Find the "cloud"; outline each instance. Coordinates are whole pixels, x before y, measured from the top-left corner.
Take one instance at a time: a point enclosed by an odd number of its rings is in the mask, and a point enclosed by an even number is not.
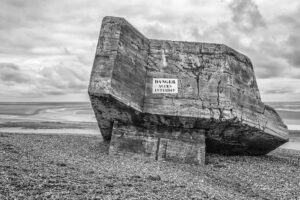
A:
[[[291,10],[293,11],[281,13],[272,20],[272,24],[274,28],[272,32],[274,36],[271,35],[263,41],[265,45],[264,48],[269,50],[269,54],[275,57],[279,57],[286,60],[289,65],[289,68],[300,68],[300,57],[299,59],[300,52],[299,48],[300,42],[300,38],[299,34],[300,30],[300,4],[291,6],[289,6],[295,9]],[[291,76],[295,77],[295,74],[291,74]]]
[[[287,49],[286,53],[285,51],[283,55],[287,60],[290,64],[296,67],[300,68],[300,48],[299,50],[300,44],[300,36],[296,35],[290,35],[285,43],[285,46],[289,48]]]
[[[266,24],[259,10],[257,5],[251,0],[236,0],[231,2],[229,6],[233,13],[232,19],[235,24],[241,29],[245,31],[252,31],[260,27],[266,27]]]
[[[258,79],[257,81],[260,86],[260,90],[263,102],[264,101],[296,101],[300,94],[300,89],[298,86],[300,85],[300,81],[299,79],[287,78],[275,78],[273,79]]]
[[[272,89],[264,90],[264,93],[267,94],[284,94],[294,92],[290,89],[286,88],[275,88],[277,89]]]
[[[63,91],[66,93],[79,92],[79,93],[83,92],[87,90],[88,80],[87,71],[82,68],[77,69],[75,68],[76,66],[71,67],[62,65],[58,66],[52,67],[46,67],[42,68],[38,74],[39,75],[37,79],[38,85],[37,87],[42,91],[47,94],[59,94]],[[46,85],[47,87],[43,86]]]
[[[276,61],[269,60],[267,61],[262,60],[261,62],[257,62],[259,63],[257,67],[254,69],[257,78],[262,78],[264,79],[278,77],[283,75],[282,65],[281,67],[280,64],[276,63]]]
[[[30,70],[28,67],[26,70],[22,70],[21,71],[22,67],[11,63],[0,63],[0,88],[3,95],[7,95],[14,94],[12,95],[20,94],[26,97],[35,97],[53,95],[59,95],[73,93],[85,93],[87,89],[88,78],[87,74],[89,74],[88,71],[75,65],[72,67],[62,65],[53,67],[42,67],[38,70]],[[2,88],[6,88],[5,90]]]
[[[12,63],[0,63],[0,81],[4,83],[6,85],[18,84],[22,84],[31,82],[31,80],[29,75],[22,72],[18,66]]]
[[[248,0],[222,0],[218,1],[188,0],[184,1],[170,0],[163,1],[159,0],[132,0],[128,1],[110,0],[95,1],[91,0],[62,0],[58,1],[50,0],[41,1],[35,0],[1,0],[0,5],[1,9],[0,16],[0,101],[3,97],[9,99],[18,95],[20,99],[28,97],[28,99],[42,97],[46,99],[76,96],[80,95],[87,97],[86,92],[97,43],[101,20],[105,16],[117,16],[124,17],[146,36],[150,38],[174,40],[221,43],[229,46],[248,56],[252,61],[256,75],[259,80],[259,87],[267,97],[273,94],[282,95],[286,88],[285,96],[298,94],[292,84],[297,83],[290,80],[300,78],[300,52],[299,48],[300,38],[300,2],[279,0],[270,1]],[[288,79],[283,89],[277,84],[278,78]]]

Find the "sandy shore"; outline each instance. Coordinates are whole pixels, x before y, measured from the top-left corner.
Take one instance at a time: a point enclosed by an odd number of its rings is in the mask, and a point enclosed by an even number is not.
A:
[[[26,129],[17,127],[19,128],[2,128],[0,129],[0,133],[13,133],[32,134],[60,134],[58,135],[67,134],[73,134],[86,135],[84,134],[91,135],[100,135],[99,130],[95,129],[78,129],[68,128],[60,129],[62,128],[40,129],[34,129],[26,128]]]
[[[107,144],[103,143],[100,136],[90,135],[44,135],[0,133],[0,199],[296,199],[300,197],[300,155],[298,151],[278,150],[267,156],[257,157],[227,157],[216,155],[207,155],[207,166],[199,166],[166,162],[160,162],[120,157],[112,157],[107,154]]]
[[[21,122],[17,121],[19,122],[12,122],[0,123],[0,133],[13,133],[34,134],[62,134],[60,135],[67,134],[81,134],[96,135],[100,135],[100,131],[97,124],[96,123],[86,122],[58,122],[36,121],[25,121]]]

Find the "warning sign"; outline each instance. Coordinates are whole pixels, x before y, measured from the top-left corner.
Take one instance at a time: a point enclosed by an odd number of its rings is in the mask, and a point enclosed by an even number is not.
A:
[[[155,93],[178,93],[178,79],[171,78],[173,79],[167,78],[153,78],[153,83],[152,92]]]

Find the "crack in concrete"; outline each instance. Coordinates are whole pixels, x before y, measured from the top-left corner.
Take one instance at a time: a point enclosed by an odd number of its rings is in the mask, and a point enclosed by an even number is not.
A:
[[[219,107],[220,99],[220,88],[221,80],[218,81],[217,90],[217,104]]]
[[[143,101],[141,106],[141,110],[144,111],[145,102],[146,96],[147,85],[148,69],[150,57],[151,52],[150,54],[150,44],[148,44],[147,57],[147,59],[145,63],[146,63],[145,70],[146,74],[145,75],[144,82],[145,86],[144,91],[144,96],[142,101]]]
[[[241,106],[241,115],[240,120],[242,124],[243,121],[243,106]]]
[[[158,137],[156,150],[155,155],[155,160],[158,160],[159,153],[160,143],[161,138],[159,137]]]
[[[220,92],[220,86],[222,82],[221,80],[218,81],[217,90],[217,104],[219,112],[220,112],[219,116],[219,120],[222,120],[224,117],[224,113],[223,112],[225,108],[224,107],[222,108],[218,107],[220,106],[220,94],[221,90]]]

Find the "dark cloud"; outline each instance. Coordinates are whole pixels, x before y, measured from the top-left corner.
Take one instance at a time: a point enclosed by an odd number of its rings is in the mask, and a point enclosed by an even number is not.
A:
[[[63,90],[56,90],[50,91],[52,90],[48,90],[43,92],[48,95],[55,95],[53,96],[60,95],[64,95],[66,92]]]
[[[12,69],[10,70],[20,71],[20,70],[19,66],[18,66],[13,63],[0,63],[0,69],[3,70]]]
[[[283,52],[283,56],[286,58],[289,63],[295,67],[300,68],[300,36],[298,35],[290,35],[285,43],[285,46],[288,47],[287,51]]]
[[[265,90],[263,92],[266,94],[282,94],[293,93],[293,90],[286,88],[277,88],[273,89]]]
[[[54,91],[61,91],[61,90],[65,91],[65,93],[77,91],[78,92],[82,92],[82,90],[86,90],[88,81],[89,75],[88,71],[81,68],[70,67],[61,65],[62,66],[50,67],[46,67],[42,69],[40,73],[41,77],[37,80],[39,83],[43,83],[47,85],[48,87],[51,86],[51,91],[55,89],[57,89]],[[45,88],[44,89],[48,90],[50,88]],[[43,89],[43,88],[42,86],[41,89]]]
[[[239,28],[245,31],[252,31],[260,27],[266,27],[266,24],[259,10],[257,5],[251,0],[234,0],[229,6],[233,13],[233,17],[232,18],[233,22],[235,22]]]
[[[0,81],[4,82],[4,83],[9,85],[16,84],[28,83],[31,81],[30,77],[26,74],[23,73],[18,66],[12,63],[0,63]]]
[[[75,65],[74,68],[70,67],[63,66],[49,67],[45,67],[35,73],[24,70],[20,70],[23,68],[12,63],[0,63],[0,87],[2,83],[3,84],[13,89],[19,90],[19,87],[30,88],[30,91],[23,91],[21,90],[17,92],[23,92],[23,95],[36,96],[43,95],[41,96],[50,95],[59,95],[73,93],[81,93],[86,92],[89,74],[89,70],[85,70],[85,69]]]
[[[257,78],[262,78],[264,79],[269,78],[273,78],[282,76],[282,69],[284,69],[280,66],[277,65],[279,64],[272,65],[272,63],[263,63],[258,65],[257,65],[255,69],[254,70]]]
[[[98,30],[96,25],[98,17],[97,16],[93,17],[94,12],[88,13],[81,10],[87,7],[82,1],[75,0],[70,3],[70,1],[64,0],[58,2],[56,1],[44,1],[44,2],[35,0],[31,1],[26,0],[22,1],[18,0],[5,0],[0,3],[1,8],[0,19],[0,55],[8,55],[12,54],[24,56],[24,55],[29,56],[60,55],[64,53],[68,56],[68,50],[75,49],[80,49],[81,52],[90,53],[90,49],[88,49],[88,45],[90,45],[91,39],[97,40]],[[93,4],[89,4],[90,8],[89,9],[93,8]]]
[[[269,41],[269,38],[275,37],[270,34],[270,37],[261,42],[261,47],[266,50],[268,50],[269,54],[275,57],[280,57],[284,59],[289,63],[290,67],[300,68],[300,48],[299,50],[300,42],[300,38],[299,34],[300,30],[300,4],[294,12],[282,14],[276,17],[273,22],[273,26],[277,26],[278,27],[277,31],[280,32],[285,31],[285,35],[283,35],[285,39],[279,42]],[[291,74],[291,77],[299,77],[300,74]]]
[[[286,25],[291,25],[293,26],[295,24],[299,24],[299,21],[292,16],[288,15],[281,15],[277,17],[276,16],[276,20],[280,22],[280,23],[284,23]]]

